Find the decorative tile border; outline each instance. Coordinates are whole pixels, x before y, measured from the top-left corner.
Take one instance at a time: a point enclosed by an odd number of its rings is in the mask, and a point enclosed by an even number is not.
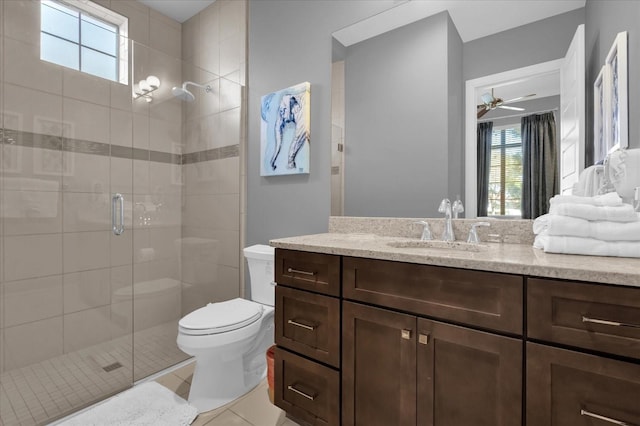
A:
[[[236,157],[240,156],[239,155],[239,146],[238,144],[232,145],[192,153],[182,154],[182,164],[189,164],[206,161]]]
[[[181,165],[235,157],[239,157],[239,144],[184,154],[178,154],[123,146],[85,140],[68,138],[0,128],[0,132],[2,144],[61,151],[80,153],[146,161],[161,163]]]

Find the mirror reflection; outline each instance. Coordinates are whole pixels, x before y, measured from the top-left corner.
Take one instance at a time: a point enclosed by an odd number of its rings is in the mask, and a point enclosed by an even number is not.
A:
[[[418,2],[406,2],[393,9],[411,8],[412,19],[409,23],[370,38],[357,39],[358,29],[370,19],[334,33],[332,77],[332,215],[412,217],[437,217],[439,203],[444,198],[464,200],[465,211],[461,216],[535,217],[544,213],[549,197],[570,188],[585,165],[592,164],[593,126],[593,81],[611,43],[619,31],[629,31],[630,67],[634,66],[636,30],[639,25],[627,16],[633,15],[629,1],[590,1],[538,2],[533,10],[527,10],[526,3],[517,2],[517,9],[506,11],[504,2],[500,12],[490,11],[495,2],[451,2],[449,9],[420,14]],[[562,95],[560,85],[562,65],[571,62],[583,65],[574,84],[581,92]],[[481,17],[494,12],[494,17],[510,13],[510,21],[485,26]],[[478,129],[492,123],[484,150],[478,149]],[[575,41],[584,56],[580,60],[570,48],[579,28],[584,23],[582,40]],[[526,158],[521,150],[542,143],[536,158]],[[563,128],[563,111],[575,114],[567,117]],[[629,148],[638,140],[630,133]],[[546,136],[539,141],[530,138],[541,133]],[[630,105],[629,114],[633,117],[635,105]],[[385,20],[383,13],[374,19]],[[631,91],[636,83],[629,81]]]

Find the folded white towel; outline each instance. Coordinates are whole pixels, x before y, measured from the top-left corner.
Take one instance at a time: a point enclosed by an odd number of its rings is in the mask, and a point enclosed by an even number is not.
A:
[[[534,234],[540,234],[544,232],[548,235],[559,236],[570,236],[592,238],[607,241],[640,241],[640,220],[635,222],[590,221],[579,218],[564,216],[545,214],[535,219],[533,225],[533,230]]]
[[[555,205],[568,203],[569,204],[582,204],[598,206],[618,206],[622,205],[622,198],[615,192],[611,192],[606,194],[591,197],[587,197],[572,195],[556,195],[550,199],[550,204]]]
[[[590,238],[573,237],[565,236],[553,236],[543,233],[536,236],[534,243],[535,248],[543,249],[546,252],[553,253],[572,254],[602,256],[629,257],[640,258],[640,241],[602,241]]]
[[[627,204],[623,204],[619,206],[598,206],[582,204],[577,204],[561,203],[561,204],[550,205],[549,214],[575,217],[593,221],[631,222],[640,220],[638,214],[634,211],[633,206]]]
[[[584,169],[579,176],[578,182],[575,183],[573,189],[572,194],[578,196],[584,196],[588,197],[597,195],[598,194],[603,182],[604,173],[604,166],[600,165],[594,165]]]

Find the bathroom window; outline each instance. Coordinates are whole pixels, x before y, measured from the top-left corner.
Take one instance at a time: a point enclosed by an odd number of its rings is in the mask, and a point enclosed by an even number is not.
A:
[[[494,216],[521,217],[522,188],[523,168],[522,161],[523,157],[520,125],[493,127],[492,138],[490,170],[488,197],[488,216]]]
[[[40,56],[42,60],[50,62],[113,81],[127,84],[128,73],[127,60],[127,42],[128,22],[127,18],[101,6],[89,1],[70,1],[41,0],[41,33]]]

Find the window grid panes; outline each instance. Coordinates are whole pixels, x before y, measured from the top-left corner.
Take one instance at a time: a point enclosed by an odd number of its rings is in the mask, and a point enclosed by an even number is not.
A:
[[[488,193],[488,216],[521,216],[522,188],[522,178],[523,174],[522,161],[523,154],[520,127],[497,128],[492,131],[492,139],[489,184]]]
[[[97,19],[83,11],[79,11],[52,0],[41,0],[41,59],[83,72],[114,81],[118,81],[119,26]]]

